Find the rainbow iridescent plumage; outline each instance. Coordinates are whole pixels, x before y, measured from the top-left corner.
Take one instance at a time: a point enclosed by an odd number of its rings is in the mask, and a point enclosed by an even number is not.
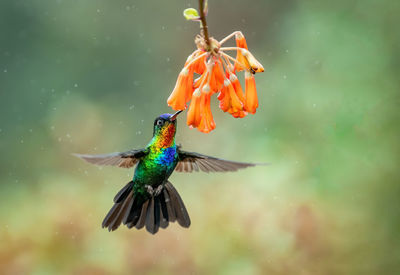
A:
[[[146,185],[157,186],[162,183],[163,179],[167,179],[173,171],[177,163],[178,157],[177,148],[175,142],[175,137],[176,127],[174,123],[165,123],[162,128],[158,129],[154,134],[153,138],[148,145],[147,148],[149,152],[138,164],[136,168],[135,174],[133,179],[137,186],[142,186]],[[169,117],[169,114],[165,114],[165,117]]]

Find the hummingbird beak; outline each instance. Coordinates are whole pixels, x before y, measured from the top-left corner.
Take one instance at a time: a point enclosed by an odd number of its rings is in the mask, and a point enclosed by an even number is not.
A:
[[[169,120],[171,121],[175,121],[177,116],[184,110],[180,110],[178,111],[174,114],[170,116]]]

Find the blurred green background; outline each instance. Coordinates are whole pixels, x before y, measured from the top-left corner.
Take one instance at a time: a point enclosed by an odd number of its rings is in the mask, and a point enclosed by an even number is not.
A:
[[[115,193],[131,179],[133,171],[109,167],[99,169],[71,156],[70,153],[104,153],[142,147],[151,139],[153,118],[162,113],[170,112],[166,100],[187,57],[194,49],[193,37],[198,33],[198,24],[185,21],[181,12],[188,7],[197,7],[197,1],[80,0],[2,0],[0,6],[0,271],[4,274],[400,274],[400,191],[399,170],[400,38],[398,27],[399,1],[345,0],[331,1],[211,0],[208,21],[211,34],[218,40],[238,29],[245,34],[250,49],[266,68],[266,73],[256,75],[260,104],[256,115],[237,120],[218,110],[216,100],[213,105],[216,130],[207,135],[186,127],[184,117],[180,118],[177,139],[186,149],[233,160],[271,162],[271,166],[254,168],[232,174],[173,174],[171,180],[182,195],[192,219],[191,229],[182,229],[175,223],[153,236],[144,231],[129,230],[123,227],[112,233],[101,228],[101,221],[111,206]]]

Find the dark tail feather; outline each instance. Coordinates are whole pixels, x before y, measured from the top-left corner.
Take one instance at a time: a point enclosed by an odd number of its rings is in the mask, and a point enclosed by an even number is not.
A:
[[[175,211],[172,205],[170,197],[165,187],[163,190],[163,193],[165,200],[164,200],[167,210],[169,221],[174,222],[176,221],[176,218]]]
[[[125,224],[128,228],[136,227],[138,230],[145,226],[147,231],[153,234],[157,233],[160,227],[164,228],[168,227],[169,222],[177,221],[183,227],[190,227],[190,218],[183,202],[177,191],[170,182],[166,182],[164,187],[158,195],[154,196],[150,196],[146,199],[141,196],[134,196],[133,183],[132,181],[118,192],[114,199],[115,203],[105,218],[102,225],[103,227],[108,227],[109,231],[113,231],[117,229],[121,223]]]
[[[131,181],[118,192],[114,198],[114,203],[118,203],[125,199],[131,190],[132,190],[133,186],[133,181]]]
[[[152,234],[154,234],[158,231],[158,227],[156,227],[155,217],[154,206],[154,197],[151,197],[149,203],[148,210],[147,208],[146,223],[146,230]]]
[[[185,206],[180,196],[177,191],[169,181],[167,181],[165,185],[165,186],[170,197],[170,201],[174,210],[176,218],[178,222],[181,226],[186,228],[190,226],[190,218],[187,211]]]
[[[161,192],[159,196],[160,206],[160,227],[164,229],[168,227],[169,223],[169,219],[168,212],[165,200],[164,193],[165,192]]]
[[[124,200],[118,203],[115,203],[114,205],[109,212],[104,220],[103,219],[102,227],[108,227],[108,231],[113,231],[117,229],[126,215],[129,212],[135,198],[134,199],[133,191],[131,191]]]
[[[136,228],[139,229],[143,228],[145,225],[146,219],[146,215],[149,202],[149,200],[147,200],[143,205],[141,210],[140,217],[136,225]],[[133,225],[130,227],[128,224],[128,229],[129,227],[130,229]]]
[[[143,205],[143,201],[140,196],[139,196],[132,206],[129,213],[127,213],[127,215],[123,222],[125,224],[130,228],[134,226],[138,222]]]

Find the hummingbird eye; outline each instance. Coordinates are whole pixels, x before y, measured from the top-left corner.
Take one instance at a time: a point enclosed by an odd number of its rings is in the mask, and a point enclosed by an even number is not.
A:
[[[159,126],[163,125],[163,121],[161,119],[157,121],[157,125]]]

